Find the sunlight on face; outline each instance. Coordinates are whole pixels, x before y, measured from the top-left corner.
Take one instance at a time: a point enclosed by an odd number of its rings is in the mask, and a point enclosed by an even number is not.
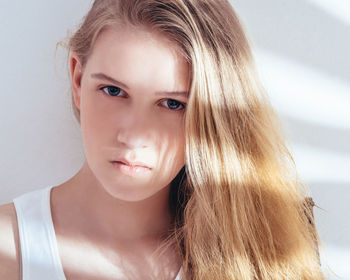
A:
[[[83,72],[81,83],[81,97],[80,102],[81,126],[83,140],[87,161],[92,171],[110,195],[123,200],[132,201],[142,200],[155,194],[169,185],[185,163],[185,143],[184,126],[185,106],[188,101],[186,94],[189,89],[189,72],[188,65],[182,57],[176,51],[175,45],[159,34],[151,33],[144,29],[127,27],[119,28],[113,27],[105,30],[99,35]],[[138,162],[151,168],[140,168],[141,172],[130,173],[127,165],[112,163],[112,161],[126,161],[133,162]]]

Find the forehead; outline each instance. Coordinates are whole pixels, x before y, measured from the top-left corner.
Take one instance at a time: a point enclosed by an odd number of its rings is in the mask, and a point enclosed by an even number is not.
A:
[[[168,90],[169,88],[187,90],[189,85],[189,65],[181,55],[176,44],[163,35],[150,31],[145,28],[137,27],[123,26],[121,27],[110,27],[103,30],[99,35],[96,40],[86,66],[86,68],[93,68],[93,71],[99,71],[126,82],[130,87],[139,85],[154,83],[158,85],[159,90]]]

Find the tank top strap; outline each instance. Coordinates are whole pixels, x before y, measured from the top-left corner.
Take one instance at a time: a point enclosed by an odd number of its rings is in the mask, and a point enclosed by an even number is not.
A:
[[[44,188],[28,192],[17,197],[13,200],[17,215],[21,256],[22,280],[42,280],[46,279],[59,280],[66,280],[59,255],[58,250],[56,237],[52,220],[50,198],[51,190],[53,186],[49,186]]]

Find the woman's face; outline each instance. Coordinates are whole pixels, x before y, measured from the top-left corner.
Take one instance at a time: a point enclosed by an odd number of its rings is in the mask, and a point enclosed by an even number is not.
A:
[[[143,29],[132,29],[128,27],[121,28],[110,28],[101,32],[96,41],[83,71],[78,58],[73,54],[71,58],[72,82],[74,101],[80,112],[81,129],[87,164],[98,180],[108,193],[117,198],[128,201],[136,201],[144,199],[153,195],[169,185],[185,163],[184,109],[188,99],[187,95],[189,88],[189,72],[188,65],[182,57],[176,52],[175,45],[159,34],[151,33]],[[126,162],[136,165],[144,165],[149,168],[130,168]]]

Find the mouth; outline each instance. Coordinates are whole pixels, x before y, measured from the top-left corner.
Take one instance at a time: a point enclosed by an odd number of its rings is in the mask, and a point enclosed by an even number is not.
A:
[[[152,168],[145,163],[140,161],[131,161],[129,160],[124,157],[123,158],[119,158],[115,160],[111,161],[113,162],[116,162],[124,164],[131,167],[140,167],[152,169]]]
[[[132,163],[125,161],[111,161],[114,163],[120,163],[126,165],[130,167],[138,167],[149,168],[149,167],[143,164],[137,163]]]
[[[141,162],[130,162],[126,160],[123,159],[121,160],[112,161],[112,163],[120,163],[128,166],[133,168],[136,167],[141,167],[151,169],[150,167],[145,164]]]

